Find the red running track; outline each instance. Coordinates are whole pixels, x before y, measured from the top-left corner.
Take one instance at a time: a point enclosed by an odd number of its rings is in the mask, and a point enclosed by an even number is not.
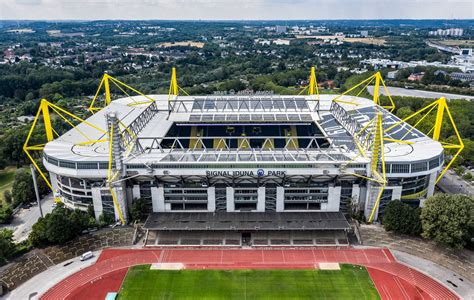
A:
[[[129,266],[165,262],[181,262],[189,269],[275,269],[314,268],[318,262],[332,262],[356,264],[366,266],[382,299],[460,299],[453,292],[435,280],[417,271],[397,262],[388,249],[355,249],[351,248],[337,249],[324,249],[318,248],[308,249],[190,249],[166,248],[168,249],[110,249],[104,250],[95,264],[68,277],[46,292],[40,299],[104,299],[106,293],[112,291],[118,291]]]

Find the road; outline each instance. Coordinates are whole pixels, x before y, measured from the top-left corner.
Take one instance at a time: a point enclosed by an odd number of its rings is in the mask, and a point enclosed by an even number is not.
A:
[[[39,299],[39,297],[52,287],[67,277],[95,263],[100,255],[100,251],[93,251],[94,257],[86,261],[82,262],[80,261],[79,257],[74,258],[54,266],[35,276],[24,283],[10,293],[6,295],[6,299]]]
[[[448,170],[440,180],[437,185],[440,189],[446,193],[457,194],[463,194],[467,195],[474,196],[474,189],[473,185],[464,180],[455,174],[452,170]]]
[[[388,91],[389,91],[390,95],[395,96],[416,97],[423,98],[427,98],[438,99],[444,97],[449,100],[450,99],[461,99],[474,100],[474,96],[461,95],[444,93],[435,92],[420,90],[412,89],[408,89],[396,87],[387,87]],[[370,94],[373,96],[374,86],[368,86],[367,89]],[[386,91],[382,87],[379,89],[381,94],[386,95]]]
[[[36,223],[40,216],[39,209],[37,205],[36,205],[26,209],[21,209],[14,217],[11,224],[1,226],[1,228],[8,228],[14,230],[14,240],[18,242],[22,241],[28,238],[28,234],[31,232],[32,226]],[[43,213],[44,215],[52,211],[52,205],[54,202],[53,195],[49,194],[41,201]]]

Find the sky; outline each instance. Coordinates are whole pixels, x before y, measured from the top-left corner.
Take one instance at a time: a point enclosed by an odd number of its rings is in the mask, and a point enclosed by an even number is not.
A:
[[[149,19],[172,20],[251,20],[332,19],[474,19],[474,0],[306,0],[0,0],[0,20],[12,19],[57,20],[77,19],[81,20],[114,19]]]

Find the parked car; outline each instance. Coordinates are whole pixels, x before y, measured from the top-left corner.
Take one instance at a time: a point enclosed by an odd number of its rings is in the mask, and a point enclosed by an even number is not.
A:
[[[83,261],[87,260],[93,257],[93,253],[91,251],[87,251],[89,252],[84,252],[86,253],[82,254],[80,260]]]

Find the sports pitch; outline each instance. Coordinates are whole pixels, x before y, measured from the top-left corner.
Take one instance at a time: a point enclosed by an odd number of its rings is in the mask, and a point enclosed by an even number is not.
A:
[[[143,265],[130,268],[119,292],[119,299],[359,299],[381,299],[368,273],[364,267],[349,265],[341,265],[341,270],[186,270],[174,271],[150,270],[150,265]]]

